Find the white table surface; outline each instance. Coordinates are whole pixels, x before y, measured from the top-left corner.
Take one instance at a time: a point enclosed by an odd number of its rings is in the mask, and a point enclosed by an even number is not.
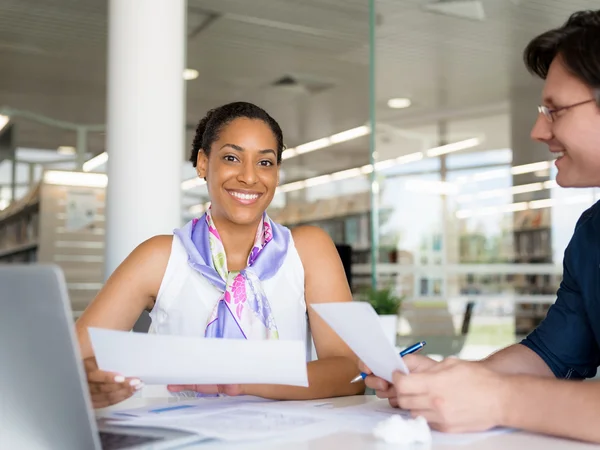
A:
[[[375,449],[381,450],[407,448],[378,441],[372,435],[344,432],[304,441],[277,442],[261,441],[232,444],[217,442],[202,442],[184,447],[186,450],[190,449],[207,450],[218,449],[222,450],[229,449],[260,449],[260,450],[285,448],[287,450],[331,450],[346,449],[350,450]],[[511,432],[502,434],[493,435],[483,440],[464,445],[434,445],[427,449],[436,450],[446,449],[477,450],[516,450],[520,449],[533,450],[577,450],[600,449],[600,445],[596,445],[522,432]],[[141,407],[178,401],[172,398],[132,398],[117,405],[97,411],[97,416],[101,417],[112,411]],[[349,406],[353,406],[376,400],[376,396],[353,396],[333,399],[334,408],[343,408]],[[425,447],[413,447],[414,449],[425,450]]]

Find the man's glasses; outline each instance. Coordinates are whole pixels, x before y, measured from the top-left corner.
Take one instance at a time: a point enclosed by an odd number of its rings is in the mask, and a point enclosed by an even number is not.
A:
[[[554,109],[551,109],[547,107],[542,105],[538,107],[538,112],[544,115],[549,122],[553,122],[555,119],[555,114],[560,111],[569,109],[578,106],[592,102],[596,102],[596,99],[591,99],[584,101],[580,102],[570,105]]]

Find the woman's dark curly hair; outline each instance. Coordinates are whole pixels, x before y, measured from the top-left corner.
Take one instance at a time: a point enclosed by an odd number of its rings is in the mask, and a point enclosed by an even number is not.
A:
[[[278,123],[263,109],[251,103],[245,102],[233,102],[210,110],[200,121],[197,127],[196,134],[193,142],[191,154],[189,160],[196,167],[199,152],[201,150],[208,156],[210,152],[211,146],[218,138],[222,128],[237,118],[246,118],[256,120],[261,120],[269,126],[277,142],[277,163],[280,163],[284,148],[283,141],[283,133]]]

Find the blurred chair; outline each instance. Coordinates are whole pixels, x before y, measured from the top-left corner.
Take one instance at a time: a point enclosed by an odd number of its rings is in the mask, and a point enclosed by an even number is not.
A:
[[[134,325],[133,330],[134,332],[138,332],[147,333],[151,324],[151,319],[148,312],[144,310]]]
[[[336,244],[336,248],[342,262],[348,283],[352,290],[352,246],[345,244]]]
[[[452,317],[448,309],[447,303],[414,303],[403,306],[401,315],[408,321],[412,331],[409,335],[397,336],[396,343],[398,347],[403,348],[423,340],[427,342],[426,347],[420,351],[424,354],[439,355],[445,357],[458,355],[463,348],[469,329],[474,303],[469,301],[466,305],[460,330],[457,334]]]

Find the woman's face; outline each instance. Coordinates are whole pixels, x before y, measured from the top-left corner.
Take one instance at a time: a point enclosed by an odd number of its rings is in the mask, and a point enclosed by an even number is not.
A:
[[[278,183],[279,169],[277,162],[277,141],[270,127],[262,120],[243,118],[237,118],[222,128],[217,140],[212,144],[208,158],[202,151],[198,154],[197,166],[198,176],[205,177],[214,215],[240,225],[252,224],[259,221],[263,213],[272,201]]]

